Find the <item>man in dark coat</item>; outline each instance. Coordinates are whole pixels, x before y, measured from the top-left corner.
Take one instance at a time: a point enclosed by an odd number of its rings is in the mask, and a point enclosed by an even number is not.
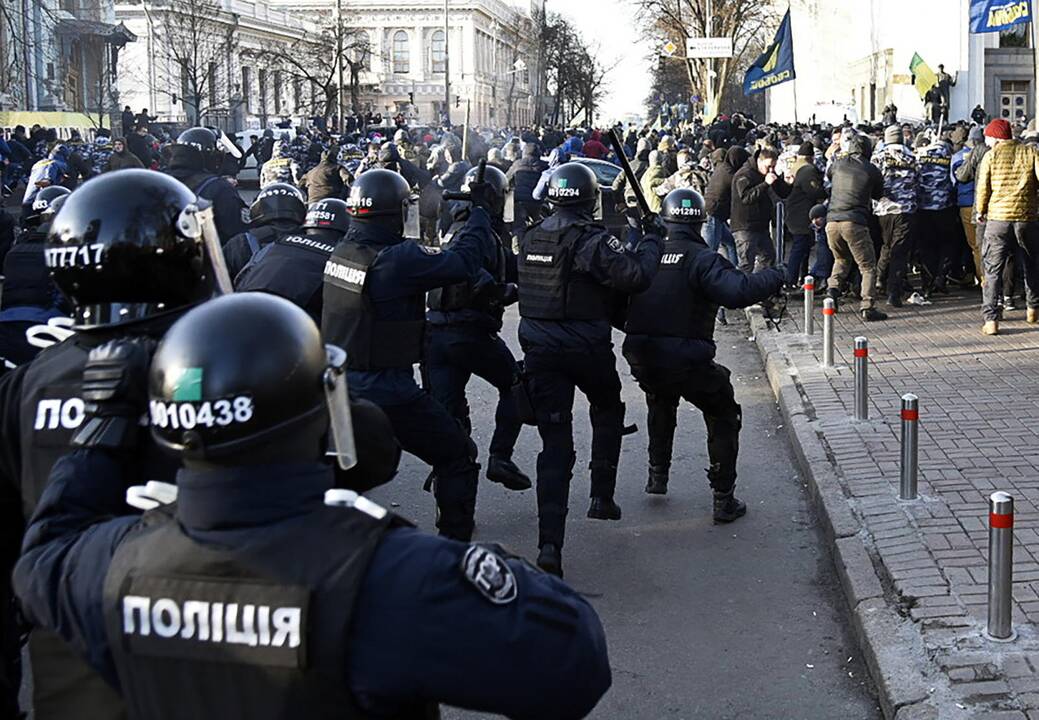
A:
[[[777,151],[767,146],[757,151],[733,176],[731,202],[731,228],[735,239],[739,269],[749,273],[756,267],[771,267],[775,262],[775,252],[769,231],[775,202],[787,196],[790,188],[783,179],[774,172],[778,156]]]

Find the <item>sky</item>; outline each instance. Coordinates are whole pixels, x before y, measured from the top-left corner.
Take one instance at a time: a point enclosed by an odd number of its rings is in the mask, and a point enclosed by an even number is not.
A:
[[[644,114],[644,101],[649,89],[649,63],[643,56],[645,52],[644,43],[639,40],[632,6],[624,0],[546,0],[547,10],[569,16],[582,31],[585,39],[591,46],[598,42],[600,49],[600,57],[606,66],[617,60],[621,60],[610,76],[608,89],[604,97],[600,111],[604,122],[631,113]]]

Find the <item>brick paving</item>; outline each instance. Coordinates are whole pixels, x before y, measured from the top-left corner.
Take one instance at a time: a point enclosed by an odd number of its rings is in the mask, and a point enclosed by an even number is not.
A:
[[[863,324],[850,302],[836,317],[835,368],[821,369],[821,314],[816,307],[816,334],[809,339],[801,335],[802,298],[791,295],[788,317],[779,333],[768,331],[769,353],[778,352],[800,393],[804,415],[830,461],[811,471],[834,474],[856,519],[891,610],[910,620],[920,633],[926,654],[944,689],[929,700],[938,713],[919,717],[998,717],[1039,719],[1039,327],[1024,323],[1024,309],[1007,313],[999,337],[982,337],[978,292],[965,290],[948,297],[937,297],[933,305],[892,310],[889,322]],[[1002,645],[983,638],[987,608],[987,496],[996,489],[1008,491],[1015,497],[1014,620],[1019,639]],[[920,397],[919,488],[922,500],[911,503],[897,502],[900,458],[900,395],[911,391]],[[854,381],[851,369],[853,337],[862,335],[870,339],[870,421],[852,422]]]

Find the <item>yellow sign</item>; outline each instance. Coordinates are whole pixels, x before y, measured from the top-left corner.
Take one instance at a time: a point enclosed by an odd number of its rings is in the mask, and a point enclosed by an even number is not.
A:
[[[674,55],[678,48],[676,44],[671,41],[669,41],[663,46],[663,50],[666,55],[670,57]]]

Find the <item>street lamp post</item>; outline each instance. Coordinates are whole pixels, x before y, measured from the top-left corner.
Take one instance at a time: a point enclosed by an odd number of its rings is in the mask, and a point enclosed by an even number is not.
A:
[[[449,53],[449,0],[444,0],[444,105],[444,124],[450,128],[450,76]]]

